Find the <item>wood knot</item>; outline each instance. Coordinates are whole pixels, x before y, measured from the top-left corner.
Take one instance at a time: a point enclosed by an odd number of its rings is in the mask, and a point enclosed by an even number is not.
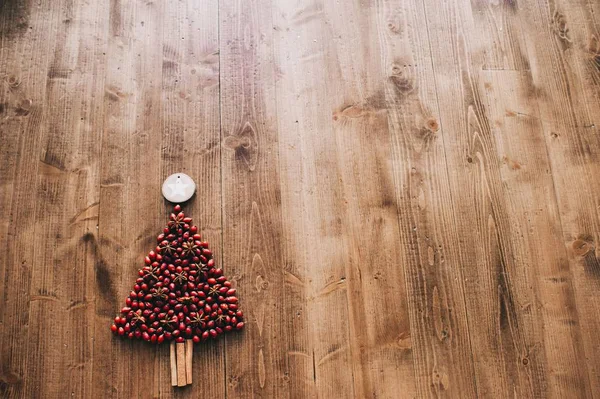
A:
[[[593,244],[582,239],[576,239],[572,244],[572,248],[573,252],[576,256],[580,256],[582,257],[584,256],[594,249]]]
[[[251,143],[250,144],[250,139],[247,137],[242,137],[231,135],[233,136],[229,136],[224,139],[224,144],[225,148],[233,150],[237,150],[241,148],[245,148],[246,149],[250,147]]]
[[[20,86],[21,82],[20,78],[18,76],[14,75],[10,75],[7,79],[7,82],[10,88],[17,88]]]
[[[263,276],[259,275],[256,279],[256,288],[258,292],[267,290],[269,283]]]
[[[228,377],[228,386],[232,388],[236,388],[239,383],[239,376],[233,375]]]
[[[517,161],[513,159],[511,159],[507,156],[504,156],[503,158],[503,162],[513,170],[517,170],[521,169],[521,164]]]
[[[432,118],[427,121],[426,125],[429,130],[433,132],[437,132],[439,129],[439,124],[436,119]]]
[[[358,118],[363,116],[369,111],[358,105],[351,105],[344,108],[338,112],[334,112],[333,117],[334,120],[338,120],[340,117],[351,118]]]
[[[434,370],[432,375],[433,383],[437,387],[442,390],[447,390],[449,387],[449,377],[447,373],[441,372]]]
[[[402,94],[406,94],[414,90],[414,86],[411,80],[407,76],[406,78],[404,71],[397,65],[392,66],[392,74],[389,78],[398,92]]]
[[[527,366],[529,362],[529,359],[526,357],[525,356],[522,360],[522,364],[525,366]]]
[[[400,33],[400,29],[399,28],[396,24],[392,22],[388,22],[387,27],[392,33],[396,34]]]
[[[560,39],[569,43],[573,42],[570,36],[569,30],[565,16],[559,12],[555,11],[553,16],[552,25],[554,30]]]
[[[411,349],[412,347],[411,336],[410,331],[406,331],[400,333],[397,339],[397,344],[398,348],[403,349]]]
[[[17,110],[17,114],[20,115],[27,115],[30,113],[32,105],[32,100],[30,99],[23,99],[18,103]]]
[[[4,381],[6,383],[10,385],[15,385],[19,384],[23,381],[21,376],[18,374],[12,371],[9,370],[4,372],[4,373],[0,375],[0,381]]]
[[[116,86],[112,85],[108,85],[105,89],[105,93],[106,97],[112,101],[116,102],[128,97],[128,94],[122,91]]]

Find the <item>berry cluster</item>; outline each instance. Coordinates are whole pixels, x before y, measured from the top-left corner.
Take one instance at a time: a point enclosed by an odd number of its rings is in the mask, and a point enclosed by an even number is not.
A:
[[[191,339],[196,343],[214,338],[225,332],[242,329],[244,325],[242,312],[239,308],[235,290],[223,274],[223,270],[215,267],[214,259],[206,241],[202,241],[197,226],[192,225],[192,219],[184,215],[180,206],[176,205],[164,232],[157,237],[158,246],[145,257],[145,265],[139,272],[139,276],[119,315],[114,320],[111,330],[117,335],[140,339],[159,344],[166,341],[184,342],[185,339]]]

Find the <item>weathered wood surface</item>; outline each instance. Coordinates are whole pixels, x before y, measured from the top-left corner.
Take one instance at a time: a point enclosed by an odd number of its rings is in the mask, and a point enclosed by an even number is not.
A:
[[[208,397],[213,398],[600,397],[600,244],[600,134],[600,3],[595,0],[351,0],[345,1],[255,0],[96,0],[0,0],[0,282],[0,398]],[[186,207],[211,245],[217,261],[234,280],[248,321],[244,332],[194,349],[192,386],[172,387],[168,344],[160,347],[115,339],[108,328],[135,280],[137,269],[166,219],[169,205],[159,195],[163,179],[177,170],[190,174],[198,184],[197,196]]]

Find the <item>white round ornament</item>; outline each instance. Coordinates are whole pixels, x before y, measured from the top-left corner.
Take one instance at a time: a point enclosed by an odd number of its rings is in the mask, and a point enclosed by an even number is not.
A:
[[[183,173],[176,173],[169,176],[164,182],[162,186],[162,194],[169,202],[176,203],[182,203],[190,199],[194,194],[196,186],[191,177]]]

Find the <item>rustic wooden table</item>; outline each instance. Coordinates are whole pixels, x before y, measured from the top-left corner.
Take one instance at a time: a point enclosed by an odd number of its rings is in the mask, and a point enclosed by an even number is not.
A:
[[[600,2],[596,0],[253,0],[4,0],[0,2],[0,355],[0,396],[4,398],[126,398],[141,397],[263,398],[590,397],[600,392],[600,268],[595,241],[600,239]],[[108,330],[170,210],[159,192],[165,176],[180,171],[190,174],[199,186],[196,197],[185,208],[213,246],[217,262],[235,282],[248,320],[245,332],[194,349],[194,384],[179,390],[170,386],[169,348],[115,339]]]

